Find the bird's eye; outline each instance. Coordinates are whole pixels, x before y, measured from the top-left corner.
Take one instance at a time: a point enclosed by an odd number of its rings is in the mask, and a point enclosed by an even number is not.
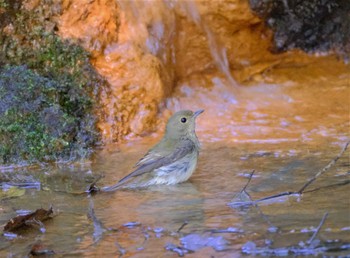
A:
[[[182,119],[181,117],[181,122],[184,123],[186,123],[187,120],[184,116]]]

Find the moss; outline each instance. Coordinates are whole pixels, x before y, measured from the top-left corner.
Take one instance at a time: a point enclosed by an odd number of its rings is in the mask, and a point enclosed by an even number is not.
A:
[[[90,149],[99,141],[99,135],[95,127],[96,116],[92,113],[98,104],[94,101],[97,97],[99,89],[105,82],[93,69],[89,61],[89,54],[79,46],[71,42],[63,41],[55,34],[56,26],[53,17],[59,14],[59,5],[55,5],[49,1],[42,1],[35,10],[28,11],[21,7],[21,3],[17,1],[17,5],[10,5],[11,1],[2,0],[1,5],[6,10],[0,18],[0,47],[0,65],[1,69],[0,78],[0,163],[16,163],[24,161],[32,162],[85,157],[90,153]]]
[[[8,5],[7,1],[3,0],[0,0],[0,8],[1,8],[5,9],[9,7],[9,3]]]
[[[77,146],[77,136],[79,129],[81,131],[79,118],[69,113],[69,109],[60,104],[63,89],[57,81],[43,77],[23,66],[4,67],[0,72],[0,143],[0,163],[16,163],[22,161],[34,162],[39,161],[49,161],[55,159],[70,159],[81,146]]]

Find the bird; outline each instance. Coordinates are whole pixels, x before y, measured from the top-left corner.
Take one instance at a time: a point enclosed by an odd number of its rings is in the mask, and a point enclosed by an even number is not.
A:
[[[181,110],[172,115],[168,121],[166,126],[165,133],[161,140],[153,147],[136,163],[135,168],[131,173],[124,177],[114,185],[102,187],[100,191],[107,192],[114,191],[120,189],[125,189],[146,188],[153,185],[172,185],[187,181],[195,171],[200,148],[200,144],[195,132],[195,124],[196,118],[205,110],[199,110],[195,112],[188,110]]]

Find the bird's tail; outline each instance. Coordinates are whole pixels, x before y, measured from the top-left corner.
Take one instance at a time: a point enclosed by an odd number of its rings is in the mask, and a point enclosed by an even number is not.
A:
[[[110,192],[115,191],[121,188],[122,188],[123,184],[124,186],[125,184],[124,180],[123,182],[119,181],[119,182],[113,185],[109,186],[102,187],[100,190],[103,192]]]

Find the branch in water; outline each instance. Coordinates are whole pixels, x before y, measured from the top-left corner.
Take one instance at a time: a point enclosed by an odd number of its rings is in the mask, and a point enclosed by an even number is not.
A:
[[[256,205],[257,203],[265,201],[270,200],[284,196],[288,196],[295,195],[299,196],[303,194],[305,192],[310,192],[315,191],[313,190],[307,191],[305,191],[307,187],[311,185],[315,180],[327,171],[336,164],[336,163],[342,155],[343,155],[347,148],[350,143],[350,141],[348,141],[338,155],[333,159],[332,159],[330,163],[322,169],[318,171],[315,175],[304,184],[299,191],[292,191],[284,192],[269,196],[253,201],[249,194],[245,191],[246,188],[250,182],[254,172],[254,170],[251,174],[249,178],[247,183],[240,192],[239,195],[240,196],[244,195],[249,197],[249,201],[237,201],[230,203],[230,206],[234,207],[238,207]],[[346,182],[337,184],[335,185],[343,185],[348,183],[349,182]],[[320,189],[321,188],[318,188],[314,190]]]
[[[312,237],[306,242],[310,245],[316,237],[324,223],[328,215],[328,212],[326,212],[323,216],[323,217],[320,223],[316,229],[316,230],[312,236]]]
[[[337,161],[343,154],[346,150],[348,146],[350,143],[350,141],[348,141],[343,148],[339,154],[326,166],[323,169],[319,170],[317,174],[313,177],[306,183],[304,185],[298,192],[300,194],[302,194],[307,187],[312,183],[320,176],[330,169]]]
[[[241,193],[246,191],[246,189],[250,182],[255,172],[255,170],[253,170],[249,176],[248,180],[246,184],[241,191]]]

